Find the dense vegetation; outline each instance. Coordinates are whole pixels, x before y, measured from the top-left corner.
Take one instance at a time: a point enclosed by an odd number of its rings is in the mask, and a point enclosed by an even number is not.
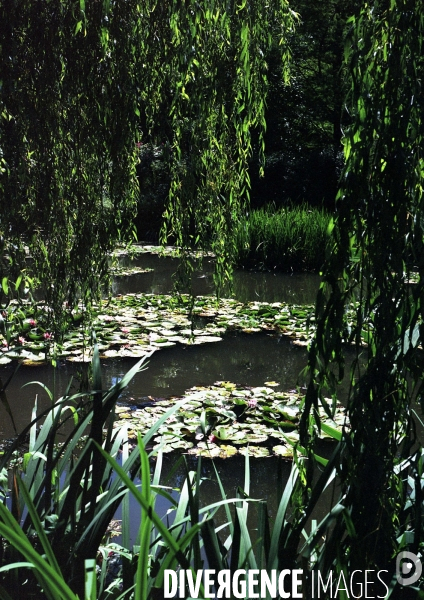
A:
[[[170,236],[181,248],[207,246],[216,253],[217,282],[225,278],[230,272],[232,230],[246,201],[249,184],[248,163],[252,153],[252,129],[256,131],[259,155],[263,155],[266,98],[268,83],[266,58],[271,48],[279,44],[283,80],[288,77],[287,37],[295,19],[286,2],[257,0],[241,6],[218,1],[204,7],[192,0],[179,7],[135,0],[128,3],[81,2],[75,6],[60,0],[39,7],[38,3],[9,1],[1,3],[1,86],[0,90],[1,190],[0,220],[2,280],[7,277],[5,252],[17,270],[22,269],[24,245],[28,246],[35,262],[34,273],[41,283],[44,297],[59,321],[65,299],[72,308],[81,296],[87,304],[98,294],[106,272],[106,255],[120,239],[128,239],[136,207],[135,172],[140,145],[148,142],[162,148],[168,159],[169,181],[169,203],[165,210],[164,237]],[[5,284],[1,293],[7,296]]]
[[[281,208],[277,210],[272,203],[265,208],[255,210],[241,219],[235,233],[236,250],[235,259],[235,265],[259,269],[279,269],[287,272],[300,271],[319,271],[323,265],[325,258],[328,226],[330,221],[330,216],[322,209],[310,208],[305,205]]]
[[[390,3],[378,2],[372,7],[366,6],[357,19],[351,19],[352,33],[348,64],[351,80],[350,101],[352,123],[344,139],[345,165],[337,201],[338,208],[332,236],[331,253],[324,269],[324,281],[317,300],[318,329],[309,354],[310,381],[305,415],[316,406],[324,390],[335,393],[336,381],[344,376],[344,342],[354,344],[356,357],[349,375],[351,383],[348,407],[353,432],[341,444],[337,470],[342,483],[343,504],[349,508],[349,520],[338,518],[331,537],[327,541],[327,550],[338,548],[340,564],[352,570],[372,565],[389,567],[397,549],[405,544],[416,554],[423,549],[421,474],[422,450],[411,451],[418,439],[413,415],[422,401],[423,385],[421,368],[423,331],[422,295],[423,291],[423,162],[421,151],[423,142],[422,49],[424,26],[422,2],[403,1]],[[343,312],[356,301],[356,317],[348,331],[342,331]],[[411,289],[407,284],[412,270],[418,273],[417,282]],[[359,356],[366,360],[366,370],[359,367]],[[360,339],[364,334],[368,344],[364,350]],[[408,542],[404,536],[407,529],[410,536]]]
[[[132,228],[136,202],[136,169],[139,153],[168,162],[161,181],[167,190],[164,232],[186,250],[212,248],[217,258],[217,282],[229,275],[235,254],[235,235],[248,201],[252,163],[262,164],[266,137],[270,142],[271,164],[285,165],[284,200],[312,200],[299,182],[306,164],[324,165],[330,182],[324,196],[335,208],[315,317],[316,328],[305,373],[309,381],[300,426],[301,449],[310,459],[295,455],[293,471],[271,535],[264,509],[260,514],[261,545],[253,553],[246,523],[248,498],[240,492],[226,545],[218,537],[211,517],[201,522],[196,496],[199,474],[183,490],[176,528],[170,536],[153,511],[158,472],[151,483],[147,456],[141,441],[129,457],[123,434],[102,436],[120,387],[102,393],[95,353],[93,391],[69,404],[77,427],[58,450],[54,440],[67,399],[53,409],[40,436],[32,425],[23,474],[14,473],[12,499],[7,505],[7,475],[3,470],[0,533],[18,552],[2,545],[6,585],[27,581],[27,569],[33,570],[32,591],[54,599],[84,596],[83,565],[87,558],[86,596],[96,598],[95,578],[90,576],[95,553],[118,500],[131,488],[142,508],[138,554],[124,553],[124,581],[126,597],[154,598],[164,569],[177,564],[199,568],[202,542],[215,568],[266,565],[267,569],[318,568],[323,574],[385,569],[392,597],[421,597],[420,582],[404,591],[396,580],[396,555],[406,549],[423,557],[423,450],[416,433],[418,402],[422,404],[423,282],[423,147],[422,100],[424,9],[422,0],[378,0],[360,5],[338,0],[296,4],[303,20],[296,31],[294,15],[285,2],[254,0],[239,5],[213,0],[208,3],[102,2],[5,2],[1,6],[0,170],[1,290],[3,307],[37,277],[59,329],[65,299],[74,308],[81,297],[88,304],[99,292],[99,282],[105,270],[105,253]],[[347,410],[352,428],[336,434],[337,447],[317,479],[314,443],[321,427],[320,407],[331,416],[336,407],[338,382],[344,377],[346,344],[355,348]],[[318,497],[337,474],[341,493],[326,518],[300,543]],[[69,484],[61,488],[60,476],[86,425],[91,433],[69,471]],[[110,458],[123,443],[124,469]],[[288,78],[289,41],[292,53],[291,88],[282,86]],[[143,483],[141,494],[131,483],[141,468]],[[32,251],[33,267],[23,261],[26,246]],[[342,169],[337,198],[332,197],[338,170]],[[271,127],[265,132],[267,92]],[[282,75],[275,67],[277,56],[284,59]],[[413,271],[417,279],[412,288],[405,284]],[[378,598],[377,584],[368,588]],[[8,454],[2,464],[10,467]]]

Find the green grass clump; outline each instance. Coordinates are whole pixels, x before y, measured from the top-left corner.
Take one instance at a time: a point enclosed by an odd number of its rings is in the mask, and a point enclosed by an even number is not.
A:
[[[277,210],[272,204],[266,207],[254,211],[241,222],[236,233],[236,245],[237,249],[236,262],[237,266],[242,267],[269,269],[276,269],[284,271],[312,271],[320,269],[324,261],[328,227],[331,216],[323,210],[304,206],[292,206]]]

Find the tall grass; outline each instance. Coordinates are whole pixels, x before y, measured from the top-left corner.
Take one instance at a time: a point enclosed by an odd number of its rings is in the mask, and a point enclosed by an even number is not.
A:
[[[276,210],[272,204],[267,207],[252,211],[240,224],[237,230],[235,239],[236,251],[236,262],[238,266],[259,268],[274,269],[291,272],[319,270],[324,262],[326,246],[327,233],[330,217],[324,210],[302,206],[293,206]]]
[[[195,572],[205,567],[205,560],[217,569],[225,568],[231,570],[255,568],[276,569],[281,562],[281,529],[287,526],[286,512],[295,487],[297,474],[296,467],[282,496],[276,524],[271,532],[265,503],[250,499],[250,475],[247,456],[244,488],[239,489],[234,498],[228,498],[216,471],[221,500],[207,506],[201,506],[200,493],[202,480],[200,459],[195,472],[186,469],[186,477],[176,498],[161,482],[161,453],[151,462],[153,453],[146,450],[149,440],[182,402],[171,408],[130,451],[126,426],[115,431],[109,419],[119,395],[143,364],[141,360],[110,390],[102,391],[99,355],[95,349],[93,360],[93,390],[87,394],[65,395],[40,416],[34,406],[31,424],[0,460],[0,599],[109,600],[113,598],[151,600],[161,597],[165,570],[191,569]],[[110,521],[122,501],[122,547],[103,546]],[[130,530],[134,529],[128,505],[130,493],[140,506],[140,523],[135,546],[130,547]],[[112,547],[122,558],[122,571],[113,582],[107,582],[107,557]],[[258,506],[258,529],[252,540],[246,523],[252,502]],[[159,515],[154,508],[159,495],[166,498],[171,508],[165,516]],[[21,461],[14,464],[17,450],[29,432],[29,446]],[[216,526],[214,519],[218,510],[224,511],[224,522]],[[295,553],[291,552],[290,564],[295,565]],[[141,483],[136,486],[135,477],[140,477]]]

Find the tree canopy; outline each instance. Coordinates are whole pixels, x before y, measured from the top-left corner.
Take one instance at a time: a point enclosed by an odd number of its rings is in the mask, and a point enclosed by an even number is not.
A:
[[[208,247],[216,253],[218,281],[230,270],[231,232],[249,192],[248,161],[252,151],[251,132],[256,127],[263,149],[264,117],[268,82],[266,56],[276,31],[281,49],[283,78],[288,76],[288,51],[284,43],[296,19],[285,0],[256,0],[240,3],[215,0],[204,5],[194,1],[159,3],[153,0],[118,2],[84,2],[7,0],[1,4],[0,89],[0,139],[1,161],[0,188],[0,228],[3,242],[2,257],[3,302],[12,289],[8,283],[23,267],[23,245],[28,247],[35,264],[31,270],[41,282],[46,302],[59,317],[66,299],[72,308],[80,298],[87,303],[99,295],[107,268],[107,256],[118,241],[130,237],[136,202],[135,170],[140,144],[147,142],[163,143],[169,159],[171,186],[165,232],[184,248]],[[5,263],[7,256],[18,272],[13,273]]]
[[[136,40],[134,32],[138,22],[138,3],[80,2],[29,2],[12,0],[1,3],[1,37],[0,142],[2,165],[0,184],[0,227],[12,265],[18,270],[27,268],[40,281],[46,302],[59,318],[65,299],[73,306],[79,299],[88,302],[99,294],[100,285],[107,270],[107,255],[130,228],[135,209],[135,178],[138,98],[136,83]],[[16,249],[21,248],[27,246],[34,262],[33,268],[18,259]]]

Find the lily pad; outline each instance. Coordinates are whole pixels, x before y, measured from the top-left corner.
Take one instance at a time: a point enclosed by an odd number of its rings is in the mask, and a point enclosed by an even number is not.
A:
[[[252,457],[261,458],[270,456],[268,448],[257,446],[247,446],[239,449],[239,453],[243,455],[248,455]]]
[[[291,447],[284,445],[277,445],[272,448],[273,453],[278,456],[280,456],[284,458],[292,458],[293,456],[293,450]]]
[[[169,452],[172,445],[176,449],[188,450],[190,454],[197,454],[207,457],[226,457],[241,451],[240,447],[250,447],[249,456],[267,456],[271,447],[274,453],[284,456],[292,456],[290,444],[298,441],[299,406],[302,399],[299,393],[293,391],[287,392],[277,392],[266,386],[252,388],[238,386],[232,382],[220,381],[211,386],[196,386],[187,391],[184,396],[185,404],[166,422],[160,427],[157,442],[161,439]],[[159,400],[152,405],[132,411],[117,410],[117,420],[130,421],[134,430],[144,434],[170,406],[180,399],[172,397],[166,400]],[[322,420],[340,432],[346,418],[342,408],[338,408],[334,420],[329,420],[325,414],[320,415]],[[289,443],[273,446],[278,439]]]
[[[238,453],[238,449],[233,446],[222,444],[224,445],[220,445],[220,451],[219,458],[228,458]]]
[[[210,343],[222,341],[222,337],[212,336],[203,335],[199,335],[194,338],[194,339],[192,343],[193,345],[197,345],[206,343]]]

